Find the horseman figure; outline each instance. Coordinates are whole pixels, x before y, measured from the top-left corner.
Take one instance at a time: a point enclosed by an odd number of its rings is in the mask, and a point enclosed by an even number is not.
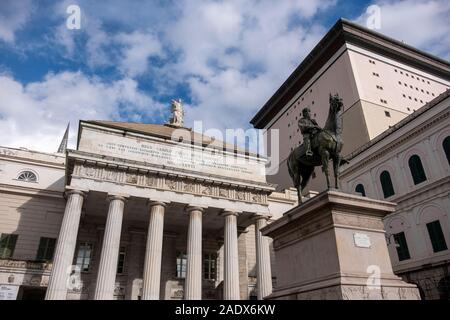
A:
[[[342,100],[337,94],[333,96],[330,94],[329,101],[330,105],[328,117],[324,129],[320,128],[315,120],[311,118],[310,109],[306,108],[302,110],[303,117],[300,119],[298,124],[303,136],[303,144],[296,147],[291,153],[288,158],[287,164],[289,173],[297,190],[299,203],[302,203],[301,193],[308,183],[313,172],[316,166],[321,166],[325,175],[328,189],[330,188],[329,169],[328,165],[331,159],[333,161],[334,177],[334,185],[337,190],[339,187],[339,167],[342,163],[347,161],[342,158],[340,154],[343,146],[343,142],[341,138],[342,130],[342,122],[341,113],[343,106]]]
[[[321,129],[318,125],[315,119],[311,118],[311,110],[307,107],[302,110],[302,118],[298,121],[298,125],[303,136],[303,144],[305,148],[307,156],[312,157],[313,155],[311,144],[315,136]]]

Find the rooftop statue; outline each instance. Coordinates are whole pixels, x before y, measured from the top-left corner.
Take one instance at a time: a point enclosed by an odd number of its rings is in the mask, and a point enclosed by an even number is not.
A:
[[[179,127],[183,127],[184,121],[183,116],[184,118],[184,113],[181,99],[177,99],[179,100],[172,100],[171,108],[172,114],[172,118],[170,119],[169,124],[175,126]]]
[[[311,119],[311,112],[309,108],[302,109],[302,117],[298,123],[300,129],[303,136],[303,143],[295,148],[290,154],[287,162],[289,174],[293,180],[294,186],[297,190],[299,203],[302,202],[301,195],[302,191],[307,185],[316,166],[321,166],[326,178],[328,190],[330,187],[330,182],[328,168],[329,160],[333,159],[335,189],[339,189],[339,167],[342,162],[347,162],[341,156],[341,151],[343,146],[343,142],[341,138],[342,130],[342,118],[340,112],[343,106],[342,100],[337,94],[333,96],[330,94],[329,101],[330,105],[328,117],[324,128],[319,127],[315,119]]]

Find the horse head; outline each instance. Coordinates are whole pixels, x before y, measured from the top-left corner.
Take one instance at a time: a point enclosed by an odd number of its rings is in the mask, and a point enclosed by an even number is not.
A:
[[[330,106],[331,110],[336,113],[340,112],[342,110],[343,106],[342,98],[336,93],[335,95],[331,95],[331,92],[329,98]]]

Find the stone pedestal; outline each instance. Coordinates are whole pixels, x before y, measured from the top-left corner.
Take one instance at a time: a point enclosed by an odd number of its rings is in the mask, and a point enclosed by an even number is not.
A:
[[[400,277],[394,275],[388,252],[382,218],[395,210],[396,204],[343,193],[336,191],[326,191],[285,213],[283,217],[261,229],[262,234],[273,238],[276,265],[275,272],[277,286],[266,299],[291,299],[295,300],[318,299],[348,300],[353,299],[420,299],[419,292],[416,286],[402,281]]]

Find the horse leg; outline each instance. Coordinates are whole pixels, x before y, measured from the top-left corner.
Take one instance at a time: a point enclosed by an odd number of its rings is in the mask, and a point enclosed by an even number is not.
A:
[[[301,204],[302,202],[302,192],[300,184],[297,186],[298,202],[298,204]]]
[[[300,178],[301,180],[300,168],[298,165],[295,171],[296,171],[294,174],[294,187],[296,188],[297,192],[298,200],[298,204],[300,204],[302,203],[301,190],[301,183]]]
[[[302,180],[301,185],[301,189],[304,189],[307,185],[308,184],[315,167],[313,166],[305,166],[304,169],[301,174]]]
[[[329,191],[330,187],[329,174],[328,168],[329,158],[329,153],[326,149],[322,149],[320,152],[322,163],[322,170],[326,177],[327,184],[327,188]]]
[[[334,174],[335,180],[335,188],[338,189],[339,189],[339,170],[340,164],[342,157],[338,154],[334,156],[333,161]]]

